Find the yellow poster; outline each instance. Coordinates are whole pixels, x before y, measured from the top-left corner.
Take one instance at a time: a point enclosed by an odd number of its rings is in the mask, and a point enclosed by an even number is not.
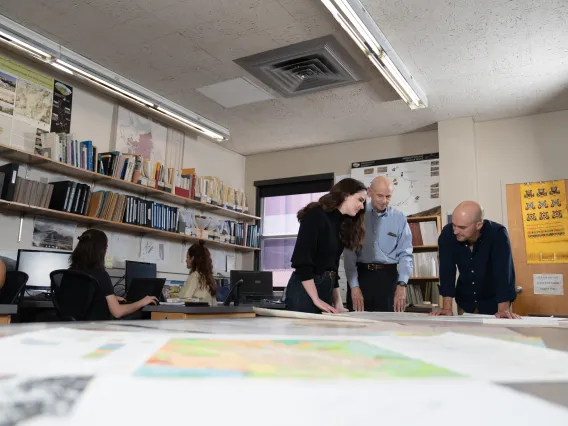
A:
[[[563,180],[554,181],[526,183],[520,185],[523,221],[524,228],[527,259],[528,264],[568,263],[568,212],[566,202],[566,186]]]

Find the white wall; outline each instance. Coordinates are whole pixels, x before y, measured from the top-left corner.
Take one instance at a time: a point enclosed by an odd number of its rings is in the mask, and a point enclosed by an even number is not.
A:
[[[452,211],[458,203],[466,199],[478,199],[477,159],[474,123],[472,117],[459,119],[446,121],[438,123],[438,135],[440,158],[440,190],[442,217],[445,218],[447,213]]]
[[[475,126],[477,153],[479,168],[478,178],[479,182],[479,200],[485,208],[488,218],[503,221],[506,226],[507,219],[503,217],[503,206],[502,193],[502,185],[530,181],[568,179],[568,110],[550,113],[477,123]]]
[[[108,151],[112,145],[111,141],[113,112],[116,101],[108,96],[40,65],[15,56],[10,52],[0,49],[0,54],[46,74],[58,78],[74,87],[71,131],[80,140],[92,140],[99,152]],[[245,158],[218,145],[191,133],[186,133],[183,164],[184,167],[195,167],[198,174],[218,176],[224,181],[237,188],[244,188],[245,174]],[[33,217],[24,216],[21,241],[17,242],[20,223],[20,215],[0,210],[0,254],[13,254],[16,249],[32,248]],[[182,254],[183,247],[181,243],[168,241],[170,255],[168,261],[163,264],[158,264],[158,271],[162,271],[162,275],[172,279],[184,279],[187,272]],[[109,252],[113,252],[113,242],[117,239],[112,235],[117,235],[126,242],[120,256],[116,256],[114,264],[117,269],[123,267],[124,259],[139,260],[141,238],[122,233],[118,233],[105,230],[109,238]],[[242,255],[232,251],[211,249],[216,271],[222,273],[225,268],[225,255],[235,255],[237,268],[242,266]],[[36,180],[45,177],[50,181],[65,180],[65,176],[60,176],[31,167],[27,177]],[[94,190],[109,189],[116,192],[124,192],[115,189],[95,186]],[[76,237],[87,228],[78,225]],[[123,274],[122,270],[111,271],[111,275],[119,276]],[[0,157],[0,165],[10,162]],[[21,177],[25,172],[25,166],[21,166],[22,172]],[[252,258],[252,253],[244,256]],[[127,105],[123,106],[135,110]]]
[[[255,194],[254,181],[326,173],[334,173],[338,175],[350,174],[352,162],[389,158],[438,152],[438,138],[437,131],[428,131],[400,135],[396,136],[355,141],[297,149],[247,156],[246,167],[246,191],[249,202],[249,206],[252,210],[255,205]]]
[[[441,167],[441,192],[443,208],[451,211],[459,201],[470,199],[479,201],[485,209],[487,218],[507,225],[506,213],[504,209],[503,190],[504,185],[529,181],[564,179],[568,178],[568,111],[555,112],[514,118],[474,123],[472,132],[471,119],[462,119],[439,123],[439,137],[440,155],[444,160]]]

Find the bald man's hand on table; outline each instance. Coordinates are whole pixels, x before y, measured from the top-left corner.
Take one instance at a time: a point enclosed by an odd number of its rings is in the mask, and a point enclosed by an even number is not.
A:
[[[450,309],[438,309],[438,310],[430,312],[428,315],[433,316],[452,316],[454,315],[452,310]]]
[[[508,311],[500,311],[495,314],[496,319],[497,318],[508,319],[522,319],[521,316],[518,315]]]

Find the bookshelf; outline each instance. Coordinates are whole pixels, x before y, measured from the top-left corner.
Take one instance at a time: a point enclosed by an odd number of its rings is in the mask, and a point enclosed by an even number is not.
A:
[[[212,212],[228,218],[232,218],[252,222],[262,219],[260,217],[236,211],[204,202],[186,198],[160,190],[135,183],[126,181],[113,177],[104,175],[60,162],[16,148],[0,144],[0,156],[12,162],[34,166],[40,169],[57,173],[67,176],[131,192],[138,195],[152,197],[164,202],[168,202],[178,206],[195,208],[202,211]]]
[[[113,221],[71,213],[48,209],[10,201],[0,200],[0,209],[13,212],[34,214],[64,220],[91,225],[97,225],[103,227],[133,234],[137,234],[150,235],[174,241],[180,241],[197,242],[200,238],[190,236],[183,234],[171,232]],[[251,252],[258,251],[261,249],[251,247],[228,243],[207,239],[207,245],[228,249],[233,249],[244,252]]]
[[[438,250],[437,239],[442,229],[441,217],[437,215],[429,216],[416,216],[406,217],[413,234],[413,241],[415,241],[414,233],[418,232],[422,233],[428,229],[430,231],[428,236],[421,235],[418,239],[420,241],[424,238],[428,244],[413,244],[413,255],[415,258],[415,268],[419,267],[416,255],[417,256],[423,256],[429,262],[434,261],[428,258],[436,254],[429,255],[429,253],[436,253]],[[427,271],[422,271],[423,275],[414,276],[409,278],[409,288],[407,288],[407,300],[414,304],[414,306],[422,306],[423,302],[419,299],[431,303],[424,306],[432,306],[432,304],[439,303],[439,297],[435,296],[438,294],[437,288],[440,276],[427,274],[423,272],[433,272],[432,268],[427,268]],[[435,229],[429,224],[433,222],[435,225]],[[419,225],[429,223],[425,227]],[[424,268],[423,264],[419,268]],[[436,265],[438,263],[436,258]]]

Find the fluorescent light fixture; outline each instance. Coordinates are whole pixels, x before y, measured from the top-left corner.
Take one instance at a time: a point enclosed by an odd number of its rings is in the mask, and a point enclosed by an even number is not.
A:
[[[220,141],[225,140],[224,136],[218,133],[212,131],[198,124],[193,121],[179,115],[173,112],[159,106],[155,109],[167,116],[183,123],[191,127],[195,130],[202,132],[208,136]]]
[[[56,59],[56,63],[62,66],[69,68],[79,74],[91,80],[93,80],[101,84],[119,92],[128,97],[130,97],[145,105],[153,107],[155,104],[137,95],[123,89],[90,73],[82,69],[60,59]]]
[[[39,55],[40,59],[46,60],[52,57],[49,53],[45,52],[18,38],[14,36],[3,31],[0,31],[0,36],[5,39],[6,42],[37,57]]]
[[[51,62],[51,65],[56,68],[71,75],[74,75],[73,71],[72,71],[64,66],[59,64],[55,62]]]
[[[175,120],[189,128],[217,141],[224,141],[229,139],[229,131],[224,127],[181,107],[137,84],[128,80],[53,42],[0,15],[0,41],[15,47],[61,71],[82,79],[93,85],[121,98],[150,110],[155,114],[160,114]],[[38,47],[47,47],[46,50],[57,53],[50,54]],[[28,40],[38,46],[36,47],[24,40]]]
[[[427,104],[427,98],[423,91],[419,88],[395,53],[390,46],[380,30],[369,15],[359,0],[320,0],[345,31],[381,73],[411,109],[425,108]],[[398,64],[397,66],[390,56],[396,57]],[[382,39],[382,43],[378,41],[377,36]]]

